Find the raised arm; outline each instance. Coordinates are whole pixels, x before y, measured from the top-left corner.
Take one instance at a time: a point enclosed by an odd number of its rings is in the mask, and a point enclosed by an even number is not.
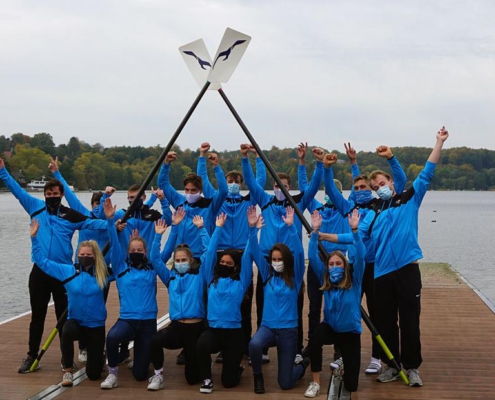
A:
[[[442,149],[445,141],[448,139],[449,135],[448,131],[443,127],[437,132],[436,137],[436,142],[430,155],[428,159],[428,162],[436,164],[439,162]]]
[[[112,204],[111,199],[107,198],[104,203],[104,212],[107,219],[107,227],[109,235],[110,242],[111,258],[111,263],[113,272],[116,277],[123,269],[125,258],[125,254],[121,248],[118,237],[116,228],[113,219],[115,214],[116,208],[116,204],[114,207]]]
[[[294,211],[292,207],[286,207],[286,216],[282,216],[283,220],[288,227],[289,228],[291,245],[290,247],[292,251],[294,259],[294,275],[298,282],[302,282],[305,270],[304,254],[304,250],[301,239],[298,234],[296,227],[294,225]]]
[[[203,193],[206,198],[210,198],[214,196],[217,190],[212,186],[208,176],[206,162],[206,155],[210,148],[210,145],[207,141],[201,144],[199,151],[200,151],[200,155],[198,159],[197,168],[197,174],[202,178],[203,184]]]
[[[352,207],[352,203],[345,198],[335,185],[334,180],[332,165],[337,162],[337,155],[333,153],[325,154],[324,161],[324,180],[325,192],[330,198],[332,202],[341,215],[344,216],[349,212]]]
[[[305,143],[301,142],[298,146],[298,158],[299,162],[298,169],[298,187],[301,192],[307,189],[308,185],[308,180],[307,173],[306,164],[305,160],[307,151],[307,142]]]
[[[257,204],[263,206],[270,200],[270,196],[264,191],[264,187],[262,187],[256,182],[248,156],[248,153],[251,146],[250,144],[241,144],[240,148],[242,159],[241,161],[242,165],[242,172],[247,186],[250,191],[250,195],[253,197]]]
[[[185,196],[177,192],[172,186],[169,178],[171,163],[177,159],[177,153],[172,151],[167,154],[167,155],[161,168],[159,173],[158,182],[159,187],[163,190],[165,196],[172,206],[176,209],[183,204],[186,200]]]
[[[255,153],[256,169],[256,180],[257,184],[263,188],[264,188],[266,183],[266,169],[265,165],[263,161],[260,157],[256,151],[253,146],[250,150],[250,151]]]
[[[168,286],[169,281],[170,277],[170,272],[161,258],[160,251],[162,235],[165,233],[167,226],[165,220],[161,219],[154,222],[155,228],[155,235],[151,249],[150,254],[150,260],[158,275],[164,284]]]
[[[186,213],[183,207],[180,207],[173,213],[171,222],[172,228],[163,251],[162,250],[161,256],[161,260],[166,264],[171,257],[177,244],[178,231],[179,231],[178,227],[180,223],[182,223]]]
[[[308,187],[304,192],[302,203],[302,208],[305,209],[314,198],[319,189],[320,188],[323,176],[323,167],[324,151],[320,148],[315,148],[311,151],[315,157],[317,161],[316,167]]]
[[[216,227],[212,236],[210,242],[209,246],[204,258],[202,256],[201,272],[205,278],[205,281],[209,284],[213,279],[213,273],[214,267],[217,261],[217,257],[218,243],[221,232],[227,218],[227,214],[221,212],[216,218]]]
[[[262,228],[264,224],[262,215],[257,215],[255,206],[250,206],[247,211],[247,215],[249,227],[249,231],[248,244],[246,250],[249,250],[251,257],[255,262],[260,273],[264,283],[269,277],[269,272],[270,266],[264,257],[259,246],[257,234],[258,234],[258,230]]]
[[[394,185],[396,193],[400,193],[404,191],[407,182],[407,178],[405,173],[401,165],[397,159],[393,154],[391,149],[387,146],[381,146],[377,147],[376,151],[379,156],[387,159],[391,168],[394,182]]]
[[[308,258],[312,268],[316,275],[321,285],[323,285],[323,280],[325,269],[325,265],[321,260],[319,256],[319,251],[318,247],[319,241],[319,231],[321,227],[322,221],[322,216],[318,211],[314,211],[311,216],[312,220],[313,232],[311,233],[308,250]]]
[[[219,212],[223,202],[227,196],[228,192],[228,187],[224,172],[219,164],[218,154],[213,153],[208,154],[208,161],[212,164],[213,168],[217,181],[218,185],[218,189],[213,197],[212,204],[212,212],[214,216]]]

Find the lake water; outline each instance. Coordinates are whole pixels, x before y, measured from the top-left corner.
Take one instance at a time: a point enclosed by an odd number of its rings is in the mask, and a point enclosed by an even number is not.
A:
[[[426,194],[420,213],[420,242],[424,256],[423,262],[446,262],[450,264],[495,305],[495,257],[491,247],[495,245],[495,192],[441,192],[433,191]],[[28,290],[28,279],[32,265],[30,258],[29,217],[11,193],[0,193],[0,273],[2,277],[0,281],[0,321],[30,310]],[[127,205],[126,192],[117,192],[113,197],[115,203],[121,208]],[[78,196],[84,204],[89,206],[91,193],[79,191]],[[321,190],[316,198],[322,202],[324,194]],[[36,197],[43,198],[42,193],[34,193]]]

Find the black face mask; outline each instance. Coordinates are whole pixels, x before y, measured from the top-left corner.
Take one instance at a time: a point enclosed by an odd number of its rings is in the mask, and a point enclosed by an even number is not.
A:
[[[143,203],[144,204],[142,199],[139,199],[136,204],[135,208],[133,209],[138,210],[139,210],[143,207]],[[132,202],[133,201],[129,201],[129,206]]]
[[[147,259],[146,254],[142,253],[136,253],[129,253],[129,258],[132,265],[136,268],[140,267],[143,264],[147,262]]]
[[[54,209],[60,206],[61,204],[61,197],[46,197],[45,200],[46,204],[49,208]]]
[[[94,264],[95,258],[91,256],[78,256],[78,261],[79,263],[82,267],[86,268]]]
[[[226,266],[227,265],[220,265],[220,263],[217,267],[217,270],[219,277],[224,278],[230,277],[232,273],[234,270],[234,268]]]

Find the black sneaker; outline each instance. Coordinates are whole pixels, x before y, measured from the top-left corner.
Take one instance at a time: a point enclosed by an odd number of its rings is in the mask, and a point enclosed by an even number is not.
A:
[[[215,363],[223,363],[223,355],[222,351],[220,352],[219,352],[215,360]]]
[[[18,370],[18,373],[27,373],[31,372],[30,370],[35,360],[33,357],[28,355],[24,360],[23,358],[21,365]],[[36,370],[40,368],[40,365],[39,362],[35,369]]]
[[[185,357],[184,350],[181,350],[181,351],[178,355],[176,360],[176,364],[179,365],[185,365]]]
[[[262,394],[265,393],[264,382],[263,374],[261,373],[257,374],[253,374],[254,380],[254,393],[258,394]]]
[[[211,380],[209,379],[205,379],[207,380],[204,380],[201,386],[200,391],[202,393],[212,393],[213,389],[213,384]]]

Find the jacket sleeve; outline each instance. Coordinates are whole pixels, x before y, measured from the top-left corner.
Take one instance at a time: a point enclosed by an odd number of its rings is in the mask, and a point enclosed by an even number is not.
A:
[[[245,181],[247,186],[250,191],[250,194],[258,205],[262,207],[270,201],[270,196],[264,191],[264,187],[260,186],[256,181],[253,173],[251,165],[248,158],[242,158],[241,162],[242,164],[242,170]]]
[[[388,160],[390,167],[391,167],[396,193],[402,193],[405,189],[407,181],[407,177],[406,176],[403,168],[400,163],[394,155],[392,158]]]
[[[219,239],[221,232],[222,227],[216,226],[212,236],[211,237],[210,244],[206,253],[202,255],[201,259],[202,259],[200,270],[205,280],[209,284],[213,279],[213,275],[214,267],[217,261],[217,251]]]
[[[365,267],[365,260],[366,250],[365,246],[362,241],[361,235],[357,232],[353,233],[352,234],[354,242],[355,251],[354,270],[353,279],[361,285]]]
[[[121,248],[118,237],[116,228],[114,224],[113,220],[107,220],[107,227],[109,235],[110,242],[111,260],[112,269],[115,276],[124,270],[125,262],[126,255]]]
[[[164,248],[162,252],[161,253],[161,260],[166,264],[172,256],[173,253],[177,245],[178,229],[179,231],[178,225],[172,225],[171,231],[168,237]]]
[[[241,261],[240,281],[245,291],[249,287],[252,281],[253,271],[253,259],[249,248],[250,242],[248,239],[247,243],[246,248],[242,256]]]
[[[69,278],[74,275],[75,271],[74,267],[71,263],[67,265],[54,262],[47,259],[43,253],[37,237],[31,237],[32,247],[32,253],[34,261],[40,268],[44,272],[57,280],[62,281]]]
[[[256,180],[257,184],[263,188],[264,188],[266,183],[266,169],[265,165],[263,161],[260,157],[256,157]]]
[[[324,277],[325,267],[319,256],[318,244],[319,242],[318,238],[318,234],[314,233],[311,233],[308,250],[308,256],[310,264],[313,270],[319,281],[320,285],[323,285],[324,281]]]
[[[19,201],[21,205],[29,215],[45,207],[46,205],[44,201],[28,194],[24,189],[23,190],[14,178],[7,172],[6,168],[2,168],[0,171],[0,179],[2,179],[7,187],[12,193]]]
[[[214,168],[215,175],[218,183],[218,189],[213,197],[212,204],[212,211],[213,217],[217,215],[228,193],[228,188],[226,179],[222,169],[219,165]]]
[[[305,267],[304,249],[302,243],[301,239],[297,233],[297,229],[293,223],[289,228],[290,235],[291,245],[290,247],[293,253],[294,261],[294,276],[299,287],[302,282],[304,277]]]
[[[252,259],[254,260],[261,275],[263,282],[266,282],[269,277],[269,270],[270,266],[263,256],[259,246],[258,237],[257,238],[258,229],[255,227],[249,227],[249,235],[247,248],[249,251]]]
[[[162,220],[163,218],[166,222],[169,227],[172,223],[172,212],[170,208],[170,204],[166,198],[166,197],[159,201],[161,206],[162,212]]]
[[[322,181],[323,175],[323,163],[318,161],[314,172],[308,187],[304,192],[302,200],[302,207],[301,211],[304,211],[312,200],[313,200],[320,187]]]
[[[360,170],[357,163],[356,163],[352,165],[351,166],[351,170],[352,180],[354,181],[355,178],[360,175]],[[355,198],[356,198],[354,189],[354,185],[352,185],[351,188],[351,192],[348,199],[354,202],[355,202]]]
[[[170,278],[170,272],[162,260],[160,255],[160,251],[161,241],[162,235],[156,234],[155,235],[153,242],[150,253],[150,260],[157,274],[165,285],[167,286]]]
[[[306,190],[308,187],[308,183],[307,170],[306,165],[299,165],[298,168],[298,183],[299,189],[301,192]]]
[[[202,178],[203,184],[203,191],[204,197],[208,198],[212,198],[215,195],[216,191],[209,180],[208,174],[207,172],[206,157],[202,156],[200,156],[199,158],[198,156],[197,171],[197,175],[198,175]]]
[[[88,217],[91,215],[91,211],[86,208],[75,194],[71,189],[59,171],[55,171],[53,174],[54,178],[61,182],[64,188],[64,195],[70,207],[71,208]]]
[[[324,168],[324,176],[325,192],[330,198],[332,202],[341,215],[344,216],[348,214],[352,207],[352,203],[344,198],[342,194],[335,185],[334,181],[332,168]]]
[[[158,184],[160,188],[164,191],[165,196],[172,206],[176,209],[186,201],[186,197],[178,193],[172,186],[169,179],[170,169],[170,164],[165,164],[161,167],[158,179]]]

